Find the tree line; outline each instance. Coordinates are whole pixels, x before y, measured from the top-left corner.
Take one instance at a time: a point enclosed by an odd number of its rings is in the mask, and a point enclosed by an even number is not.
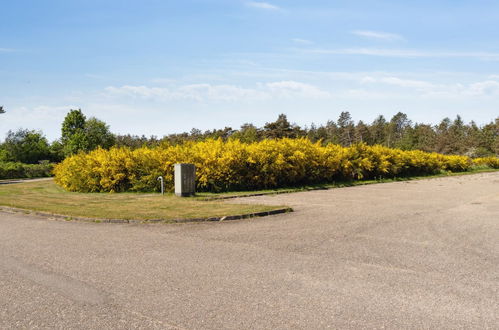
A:
[[[389,120],[380,114],[372,123],[366,123],[362,121],[355,123],[349,112],[341,112],[337,121],[330,120],[320,125],[312,124],[308,127],[302,127],[290,122],[285,114],[280,114],[276,121],[267,123],[260,128],[250,123],[243,124],[239,129],[226,128],[203,131],[194,128],[189,132],[167,135],[161,138],[129,135],[116,135],[116,145],[134,148],[145,146],[157,146],[163,143],[178,144],[187,141],[198,141],[210,138],[238,139],[244,142],[253,142],[265,139],[294,138],[306,137],[314,142],[321,141],[325,144],[332,143],[347,146],[358,143],[365,143],[369,145],[381,145],[392,148],[399,148],[403,150],[418,150],[446,154],[467,155],[473,157],[481,157],[499,155],[499,117],[485,125],[479,126],[475,122],[465,123],[459,115],[453,120],[445,118],[437,125],[414,123],[402,112],[397,113]]]
[[[487,124],[480,126],[474,122],[464,123],[460,115],[453,119],[445,118],[436,125],[412,122],[405,113],[399,112],[389,120],[380,114],[371,124],[361,121],[355,122],[349,112],[341,112],[337,120],[330,120],[320,125],[312,124],[308,127],[302,127],[290,122],[285,114],[280,114],[275,121],[267,123],[261,128],[247,122],[238,129],[229,127],[204,131],[194,128],[189,132],[170,134],[162,137],[113,134],[106,123],[94,117],[87,118],[80,109],[69,111],[61,126],[61,138],[50,143],[41,131],[22,129],[8,132],[4,142],[0,146],[0,161],[8,161],[35,164],[41,161],[59,162],[66,157],[82,151],[90,151],[99,147],[107,149],[113,146],[136,148],[147,146],[151,147],[167,144],[173,145],[191,141],[199,141],[212,138],[231,139],[238,139],[244,142],[256,142],[264,139],[297,138],[305,137],[314,142],[331,143],[347,146],[361,142],[370,145],[378,144],[392,148],[399,148],[405,150],[414,150],[481,157],[499,155],[499,117]]]

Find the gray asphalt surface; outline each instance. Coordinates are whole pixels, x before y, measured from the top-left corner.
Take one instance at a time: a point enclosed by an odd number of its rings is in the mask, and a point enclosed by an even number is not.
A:
[[[235,200],[231,202],[252,202],[289,205],[295,208],[295,213],[257,219],[220,223],[159,225],[125,225],[80,223],[49,220],[22,214],[0,213],[0,329],[26,328],[93,329],[117,328],[200,329],[250,329],[400,328],[498,329],[499,322],[499,172],[476,175],[374,185]]]

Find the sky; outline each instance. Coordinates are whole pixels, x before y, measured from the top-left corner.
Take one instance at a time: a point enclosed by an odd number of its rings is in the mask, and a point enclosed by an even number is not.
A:
[[[81,108],[87,117],[96,117],[106,122],[114,133],[161,136],[190,130],[194,127],[204,130],[229,126],[235,128],[249,122],[259,126],[275,120],[280,113],[285,113],[290,121],[302,126],[336,120],[342,111],[349,111],[355,121],[370,122],[380,114],[389,119],[399,111],[406,113],[414,122],[437,123],[445,117],[455,118],[459,113],[466,122],[488,123],[499,115],[499,1],[465,0],[362,0],[352,1],[330,0],[274,0],[264,1],[226,0],[0,0],[2,15],[0,22],[0,103],[7,112],[0,115],[0,140],[11,129],[23,128],[41,130],[51,140],[59,138],[61,124],[69,109]]]

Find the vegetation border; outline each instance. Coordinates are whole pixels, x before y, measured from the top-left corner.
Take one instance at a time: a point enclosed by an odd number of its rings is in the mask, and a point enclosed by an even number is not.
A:
[[[72,216],[65,215],[19,208],[3,206],[0,206],[0,211],[11,213],[20,213],[36,215],[49,219],[54,220],[75,221],[80,222],[103,223],[134,224],[161,223],[182,223],[205,222],[219,222],[233,220],[239,220],[273,215],[292,212],[295,211],[289,207],[266,211],[245,214],[216,217],[200,218],[174,219],[151,219],[147,220],[129,219],[116,219],[96,218]]]

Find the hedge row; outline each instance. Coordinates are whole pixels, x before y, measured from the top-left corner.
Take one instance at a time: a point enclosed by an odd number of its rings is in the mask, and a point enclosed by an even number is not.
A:
[[[477,158],[473,159],[473,163],[474,165],[483,166],[495,169],[499,169],[499,158],[495,157],[485,157],[481,158]]]
[[[196,183],[198,191],[216,191],[261,189],[304,184],[325,183],[340,180],[365,179],[387,177],[433,174],[443,171],[466,171],[472,164],[471,158],[463,156],[449,156],[419,151],[405,151],[378,146],[370,146],[359,144],[346,148],[332,144],[324,146],[319,143],[313,143],[306,139],[284,139],[280,140],[268,140],[247,144],[234,140],[211,140],[187,143],[182,145],[135,149],[115,148],[108,150],[97,149],[89,153],[82,153],[69,157],[55,167],[55,181],[69,191],[93,192],[154,191],[159,189],[157,179],[160,175],[164,177],[167,190],[173,190],[174,163],[192,163],[196,165]]]
[[[0,179],[7,179],[28,178],[47,177],[51,176],[53,171],[54,165],[50,163],[32,164],[26,164],[18,162],[0,162]]]

